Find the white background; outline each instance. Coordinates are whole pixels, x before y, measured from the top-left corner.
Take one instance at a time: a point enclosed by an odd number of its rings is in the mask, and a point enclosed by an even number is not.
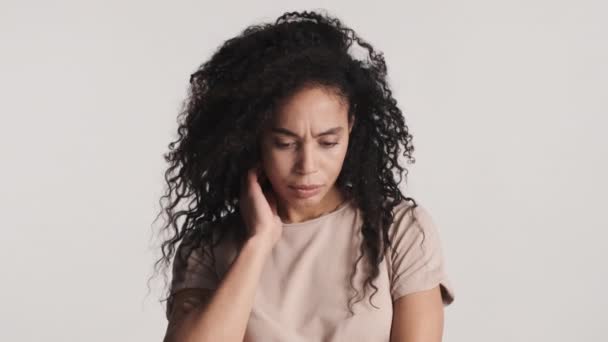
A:
[[[150,294],[146,284],[158,254],[152,224],[163,188],[164,153],[176,132],[176,116],[186,93],[189,76],[219,44],[251,24],[273,20],[286,10],[326,8],[385,54],[392,87],[414,137],[416,163],[411,167],[406,191],[430,210],[441,231],[449,271],[457,298],[446,310],[445,341],[606,341],[608,257],[607,249],[608,125],[608,6],[603,1],[332,1],[222,2],[188,1],[2,1],[0,7],[0,123],[2,240],[0,251],[0,341],[161,341],[166,324],[161,298],[162,277],[156,277]]]

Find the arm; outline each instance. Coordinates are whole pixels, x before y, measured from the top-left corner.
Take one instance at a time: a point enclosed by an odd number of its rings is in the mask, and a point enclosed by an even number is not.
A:
[[[443,333],[444,317],[444,307],[441,296],[439,285],[431,289],[408,294],[397,299],[393,304],[393,317],[390,342],[441,342]]]
[[[266,239],[254,237],[249,239],[245,244],[218,287],[215,291],[199,289],[185,289],[175,294],[173,310],[171,314],[164,342],[178,341],[182,342],[231,341],[239,342],[243,341],[257,286],[265,261],[272,248],[271,242]]]

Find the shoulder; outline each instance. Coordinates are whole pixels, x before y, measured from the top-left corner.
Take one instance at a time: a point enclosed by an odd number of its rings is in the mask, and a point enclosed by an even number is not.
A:
[[[406,294],[428,289],[440,284],[444,303],[448,304],[453,301],[454,293],[446,270],[442,244],[439,234],[439,230],[427,207],[418,203],[413,204],[409,202],[397,205],[394,210],[394,218],[389,231],[390,244],[386,251],[388,255],[389,269],[391,276],[391,293],[394,300]]]
[[[180,247],[185,248],[207,248],[221,246],[238,238],[240,231],[239,227],[240,221],[240,217],[237,213],[231,212],[216,220],[203,222],[196,227],[184,232],[180,243]]]
[[[174,278],[185,277],[187,272],[192,272],[204,265],[214,265],[216,261],[218,254],[221,255],[223,250],[234,240],[235,233],[233,227],[229,224],[233,221],[230,217],[225,217],[220,220],[211,222],[204,222],[193,228],[189,229],[183,233],[176,249],[174,257],[173,270]]]
[[[406,233],[415,234],[416,232],[426,234],[435,234],[437,229],[436,225],[430,212],[426,206],[417,201],[412,201],[402,200],[392,209],[393,216],[393,220],[389,229],[389,233],[393,235],[406,234]]]

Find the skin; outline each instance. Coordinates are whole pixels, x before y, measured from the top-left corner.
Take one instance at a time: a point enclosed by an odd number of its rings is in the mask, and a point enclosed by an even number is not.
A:
[[[441,342],[442,340],[444,321],[444,308],[441,297],[439,285],[431,289],[408,294],[397,299],[393,304],[393,315],[390,339],[391,342]]]
[[[239,341],[243,341],[257,286],[265,261],[282,235],[282,223],[302,222],[332,211],[343,202],[343,196],[336,187],[335,183],[343,164],[353,123],[348,121],[347,113],[348,107],[335,95],[323,88],[305,88],[290,98],[280,107],[261,140],[262,162],[247,172],[242,182],[239,203],[240,211],[249,233],[249,238],[215,291],[199,289],[185,289],[176,293],[174,297],[174,309],[170,316],[165,341]],[[443,328],[443,307],[438,286],[429,290],[408,294],[393,302],[393,316],[390,342],[440,342]],[[313,197],[301,198],[289,187],[294,184],[323,184],[323,189]],[[267,180],[272,187],[263,191],[262,184]],[[320,134],[334,128],[327,134]]]
[[[278,213],[284,223],[295,223],[312,219],[332,211],[342,203],[344,198],[335,185],[346,155],[350,135],[354,121],[348,122],[348,104],[328,89],[319,87],[313,87],[301,90],[282,104],[270,124],[265,130],[261,142],[262,167],[264,176],[268,179],[277,198]],[[307,198],[299,198],[290,185],[322,184],[322,189],[317,195]]]

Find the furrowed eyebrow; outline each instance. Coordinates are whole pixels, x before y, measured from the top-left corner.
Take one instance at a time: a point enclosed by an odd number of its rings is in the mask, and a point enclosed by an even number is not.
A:
[[[285,135],[291,136],[296,138],[300,137],[295,133],[284,128],[278,127],[272,127],[271,130],[272,132]],[[312,136],[316,138],[322,136],[336,134],[342,131],[344,127],[334,127],[315,135]]]

